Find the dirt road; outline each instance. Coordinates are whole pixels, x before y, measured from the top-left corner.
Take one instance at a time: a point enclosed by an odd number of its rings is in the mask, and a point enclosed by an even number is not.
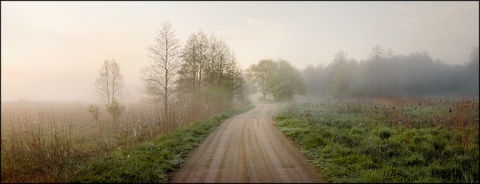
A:
[[[315,168],[305,159],[294,145],[278,130],[274,127],[272,118],[278,107],[274,104],[258,104],[255,108],[245,113],[230,118],[211,134],[194,150],[190,154],[179,170],[171,174],[173,178],[170,182],[195,183],[202,182],[286,182],[290,183],[297,182],[325,182],[320,175],[316,173]]]

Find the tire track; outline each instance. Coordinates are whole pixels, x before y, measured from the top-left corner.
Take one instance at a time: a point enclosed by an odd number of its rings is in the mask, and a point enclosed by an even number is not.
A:
[[[286,138],[281,132],[274,127],[272,118],[278,107],[274,104],[257,104],[256,108],[243,114],[235,116],[227,120],[216,130],[211,134],[194,150],[189,155],[186,161],[182,164],[180,169],[171,173],[171,182],[191,183],[212,182],[289,182],[287,183],[300,182],[304,183],[311,182],[326,182],[315,170],[315,169],[300,153],[291,141]]]

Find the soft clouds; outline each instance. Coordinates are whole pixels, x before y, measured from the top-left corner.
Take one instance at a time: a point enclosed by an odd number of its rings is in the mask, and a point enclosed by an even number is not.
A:
[[[385,20],[409,31],[413,31],[419,33],[434,32],[441,35],[450,34],[459,34],[470,31],[470,32],[475,31],[474,27],[471,23],[476,20],[478,20],[478,15],[475,11],[478,7],[471,7],[470,4],[448,3],[441,5],[434,5],[430,3],[423,3],[421,4],[404,6],[406,5],[398,5],[393,8],[401,15],[397,17],[387,16],[386,15]],[[468,26],[469,23],[472,26]]]
[[[276,23],[264,21],[258,19],[252,18],[248,18],[245,20],[247,24],[256,26],[262,30],[262,34],[265,36],[267,36],[280,37],[284,35],[286,29],[283,25]]]
[[[228,29],[226,38],[231,41],[234,42],[252,43],[253,42],[258,40],[261,39],[261,35],[252,31],[248,30],[238,30]]]
[[[247,42],[247,43],[266,39],[275,38],[279,38],[284,35],[286,31],[286,26],[276,23],[253,18],[248,18],[244,19],[244,23],[242,29],[234,29],[236,30],[231,29],[227,30],[227,39],[236,42]]]
[[[383,16],[383,19],[395,28],[408,34],[406,40],[410,47],[417,51],[428,50],[432,56],[442,56],[442,58],[451,63],[461,63],[465,61],[458,61],[458,55],[463,55],[467,56],[473,46],[478,44],[479,20],[478,17],[478,2],[445,2],[441,3],[423,2],[416,2],[405,5],[397,5],[393,7],[394,12],[387,16]],[[478,35],[473,40],[472,35]]]
[[[1,11],[2,49],[2,100],[13,100],[23,97],[38,100],[56,98],[77,100],[82,98],[95,99],[94,82],[103,60],[114,58],[121,66],[121,70],[124,75],[126,87],[134,97],[140,97],[141,83],[139,70],[149,63],[147,46],[151,45],[160,22],[169,20],[182,43],[194,32],[200,29],[226,39],[227,43],[236,54],[239,65],[245,68],[265,58],[282,58],[288,60],[301,69],[310,64],[316,65],[321,62],[327,64],[332,61],[335,53],[342,49],[358,60],[365,59],[375,44],[379,44],[385,48],[392,48],[396,53],[407,54],[418,51],[427,51],[432,57],[442,59],[449,63],[461,64],[467,59],[473,45],[478,46],[479,35],[478,2],[301,2],[286,2],[132,2],[2,2]],[[60,98],[58,91],[63,91]]]

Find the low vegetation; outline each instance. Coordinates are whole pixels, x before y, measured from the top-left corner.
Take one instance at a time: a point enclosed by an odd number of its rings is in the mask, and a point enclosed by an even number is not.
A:
[[[275,118],[277,127],[291,139],[298,144],[301,150],[316,166],[329,182],[470,182],[479,182],[479,99],[460,99],[438,98],[433,99],[419,98],[400,98],[388,97],[375,99],[357,99],[334,103],[300,103],[287,105]]]
[[[221,119],[207,120],[213,123],[204,130],[195,130],[192,136],[185,136],[186,140],[169,136],[172,131],[183,131],[183,127],[197,121],[229,110],[241,108],[250,104],[243,74],[232,51],[224,41],[213,34],[208,36],[201,31],[191,35],[184,46],[180,45],[169,22],[165,21],[157,32],[154,44],[148,49],[152,62],[140,71],[145,87],[141,103],[131,104],[120,98],[124,95],[123,75],[120,70],[120,65],[113,59],[104,61],[100,68],[98,77],[95,83],[96,90],[103,104],[91,104],[87,105],[79,103],[21,102],[2,102],[1,167],[1,182],[63,182],[72,180],[72,174],[78,170],[78,166],[94,157],[103,160],[109,158],[112,163],[102,162],[91,167],[95,172],[103,171],[105,166],[116,166],[115,155],[111,157],[111,152],[134,149],[140,144],[149,148],[152,141],[161,143],[155,143],[168,162],[176,163],[178,154],[182,155],[201,139],[197,134],[203,136]],[[104,181],[101,177],[110,178],[112,182],[123,181],[163,181],[162,176],[154,177],[142,171],[145,175],[132,177],[131,173],[108,172],[97,175],[81,171],[79,181]],[[139,156],[126,152],[132,157],[135,168],[119,168],[127,172],[140,171],[147,168],[136,168],[138,159],[151,158],[147,156]],[[165,151],[162,145],[172,145],[183,147]],[[159,175],[165,170],[161,161],[161,169],[154,167]],[[160,135],[167,136],[156,141],[152,139]],[[176,158],[172,162],[167,153]],[[119,174],[119,176],[112,176],[107,174]],[[162,143],[164,139],[171,143]],[[143,150],[142,145],[138,149]]]
[[[123,112],[118,118],[118,122],[114,123],[110,114],[103,108],[98,108],[94,105],[87,106],[80,103],[12,102],[2,102],[1,146],[1,183],[26,182],[64,182],[71,181],[73,174],[79,169],[79,165],[83,165],[93,158],[102,159],[109,157],[113,153],[129,149],[149,141],[153,141],[160,135],[167,136],[171,132],[185,126],[196,127],[193,122],[219,114],[229,109],[238,109],[242,107],[230,108],[223,108],[223,106],[205,103],[202,108],[192,106],[178,107],[172,117],[176,121],[164,122],[158,112],[162,112],[162,108],[157,108],[153,105],[127,103]],[[212,120],[204,120],[218,123],[216,118]],[[180,146],[187,146],[180,143],[176,144]],[[200,138],[194,137],[195,141]]]
[[[123,150],[117,150],[105,157],[97,157],[93,158],[87,163],[81,166],[79,170],[76,174],[77,178],[74,179],[74,182],[121,182],[136,183],[140,182],[155,183],[168,181],[167,173],[180,164],[185,156],[195,147],[205,139],[210,132],[211,132],[226,119],[239,111],[229,111],[213,117],[204,119],[177,129],[172,132],[162,135],[150,141],[145,142],[132,148]]]

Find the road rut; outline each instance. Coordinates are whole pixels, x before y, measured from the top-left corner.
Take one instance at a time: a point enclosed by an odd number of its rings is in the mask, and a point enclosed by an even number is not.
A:
[[[300,182],[304,183],[309,182],[319,183],[326,182],[315,170],[315,169],[301,154],[291,141],[286,138],[281,132],[274,127],[272,118],[279,107],[275,104],[257,104],[255,108],[245,113],[233,117],[227,120],[216,130],[212,133],[195,149],[190,154],[179,170],[173,172],[171,182],[192,183],[211,182],[285,182],[289,183]]]

